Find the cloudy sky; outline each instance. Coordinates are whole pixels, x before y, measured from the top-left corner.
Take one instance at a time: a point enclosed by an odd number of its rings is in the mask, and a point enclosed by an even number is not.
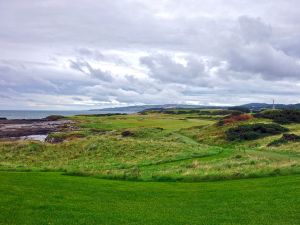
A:
[[[0,0],[0,109],[85,109],[142,104],[159,104],[170,103],[216,105],[229,105],[253,102],[271,102],[273,98],[279,103],[300,103],[300,0],[261,0],[257,1],[243,0],[77,0]]]

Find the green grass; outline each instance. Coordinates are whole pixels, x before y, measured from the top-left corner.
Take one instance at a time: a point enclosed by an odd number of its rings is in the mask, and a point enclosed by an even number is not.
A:
[[[155,113],[145,115],[87,116],[72,117],[77,123],[79,130],[68,133],[56,133],[51,136],[67,140],[58,144],[25,141],[15,142],[0,142],[0,170],[25,171],[61,171],[72,175],[96,176],[101,178],[150,181],[196,181],[234,179],[294,174],[300,173],[300,166],[299,143],[288,143],[277,147],[268,147],[269,143],[279,138],[278,134],[252,141],[244,141],[234,142],[226,140],[226,131],[234,127],[245,124],[264,123],[272,122],[266,119],[257,119],[221,126],[216,125],[217,120],[213,117],[205,118],[190,119],[190,114],[182,114],[174,115]],[[299,125],[291,124],[287,127],[294,133],[300,132]],[[131,136],[127,137],[122,136],[123,131],[130,131]]]
[[[296,142],[289,142],[276,146],[269,147],[269,143],[279,139],[282,135],[275,135],[248,141],[230,141],[226,139],[226,131],[237,126],[258,123],[272,123],[267,119],[254,119],[222,126],[215,125],[222,115],[172,114],[150,113],[146,115],[85,116],[72,117],[78,129],[72,132],[51,134],[52,138],[66,140],[62,143],[53,144],[34,141],[0,142],[0,197],[0,224],[6,225],[15,224],[101,224],[105,225],[116,224],[159,224],[186,225],[201,224],[205,225],[214,224],[239,225],[300,224],[300,144]],[[289,124],[284,126],[292,133],[300,135],[300,124]],[[124,137],[124,131],[131,135]]]
[[[299,224],[300,218],[300,176],[290,176],[228,181],[193,183],[166,183],[115,181],[97,179],[93,178],[64,176],[58,173],[14,172],[0,172],[0,224],[7,225],[19,224],[21,225],[50,224],[54,225],[73,224],[138,225],[162,225],[181,225],[186,224],[191,225],[195,224],[242,225],[246,224],[253,225],[293,225]]]
[[[201,125],[206,124],[210,124],[214,121],[209,118],[204,120],[202,119],[193,118],[189,119],[187,115],[169,115],[159,114],[139,115],[133,114],[135,115],[107,116],[93,117],[79,116],[74,118],[81,123],[81,127],[89,129],[114,130],[119,129],[123,129],[139,127],[158,127],[163,128],[169,130],[177,130],[183,128],[187,128],[193,126]]]

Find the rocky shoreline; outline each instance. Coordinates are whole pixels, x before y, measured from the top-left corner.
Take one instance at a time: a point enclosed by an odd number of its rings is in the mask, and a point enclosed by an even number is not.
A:
[[[69,131],[73,129],[74,122],[73,121],[60,116],[50,116],[43,119],[12,119],[0,118],[0,140],[20,140],[28,139],[44,141],[49,133],[56,132]]]

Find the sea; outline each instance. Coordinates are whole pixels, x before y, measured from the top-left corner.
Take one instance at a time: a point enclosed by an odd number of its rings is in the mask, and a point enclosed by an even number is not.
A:
[[[119,111],[121,112],[115,111],[102,111],[104,110],[98,111],[95,110],[91,111],[52,111],[32,110],[0,110],[0,118],[15,119],[41,119],[51,115],[59,115],[66,116],[83,115],[99,114],[118,113],[131,113],[133,112]]]

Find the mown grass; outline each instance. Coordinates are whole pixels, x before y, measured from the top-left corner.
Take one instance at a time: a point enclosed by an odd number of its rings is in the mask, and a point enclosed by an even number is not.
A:
[[[83,116],[79,116],[75,118],[80,124],[81,128],[94,129],[108,130],[125,129],[139,127],[160,127],[169,130],[177,130],[182,128],[186,128],[194,126],[201,124],[210,124],[214,121],[210,118],[206,119],[191,118],[187,118],[189,115],[169,115],[159,114],[153,113],[155,114],[141,115],[135,115],[137,114],[129,115],[111,116],[89,117]]]
[[[90,178],[63,176],[59,173],[40,173],[0,172],[0,224],[7,225],[22,225],[49,224],[55,225],[72,224],[95,224],[116,225],[120,224],[137,225],[169,225],[195,224],[242,225],[298,225],[300,220],[300,176],[290,176],[254,179],[230,181],[191,183],[137,182],[113,181]]]

